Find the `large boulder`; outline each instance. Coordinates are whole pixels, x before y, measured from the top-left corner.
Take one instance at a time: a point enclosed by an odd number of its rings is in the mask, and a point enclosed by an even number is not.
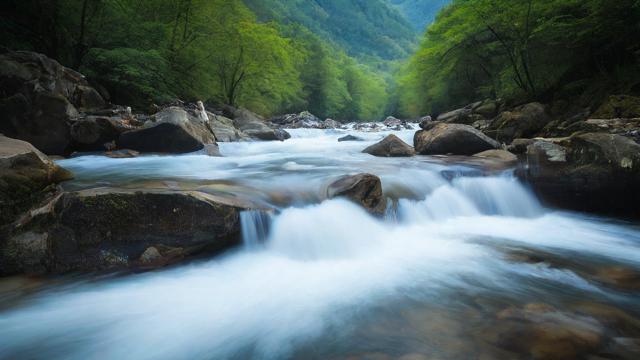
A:
[[[361,205],[371,213],[377,215],[383,215],[386,209],[386,199],[383,194],[381,182],[380,178],[374,175],[364,173],[350,176],[344,176],[331,183],[328,187],[326,194],[327,198],[343,197]]]
[[[8,136],[27,141],[46,154],[63,155],[70,152],[69,146],[72,139],[70,132],[70,123],[78,117],[78,110],[98,109],[105,106],[105,102],[97,91],[91,87],[82,75],[41,54],[23,51],[0,53],[0,132]]]
[[[502,112],[491,124],[486,132],[500,142],[510,143],[514,138],[527,138],[532,137],[542,130],[552,119],[547,115],[545,106],[539,103],[534,102],[520,106],[511,111]]]
[[[326,129],[338,129],[342,127],[342,124],[339,122],[335,120],[328,118],[324,120],[321,125],[321,128]]]
[[[579,210],[618,213],[638,216],[636,205],[640,199],[640,191],[637,186],[640,176],[640,145],[628,138],[617,135],[602,133],[586,133],[560,139],[539,140],[528,146],[526,156],[528,166],[518,171],[519,176],[530,183],[532,187],[542,199],[552,204]]]
[[[403,121],[392,116],[388,116],[383,122],[384,125],[388,127],[396,127],[400,125],[403,125],[404,123]]]
[[[155,121],[146,123],[143,128],[126,132],[120,135],[117,144],[119,148],[130,149],[142,152],[177,153],[187,153],[202,150],[207,145],[216,143],[214,134],[205,122],[188,114],[185,110],[179,107],[170,107],[163,110],[155,115]]]
[[[211,129],[214,134],[217,141],[222,142],[232,142],[246,140],[250,137],[234,126],[233,120],[223,116],[214,114],[208,113],[209,125]]]
[[[72,177],[71,173],[57,165],[29,143],[0,135],[0,227],[14,221],[17,217],[42,200],[51,192],[55,192],[54,185]]]
[[[500,144],[485,135],[471,126],[459,124],[437,123],[429,130],[422,130],[415,133],[414,140],[414,146],[416,153],[423,155],[444,155],[448,154],[461,155],[472,155],[483,151],[500,148]]]
[[[276,140],[283,141],[290,138],[290,134],[281,129],[273,129],[268,126],[263,118],[256,114],[244,108],[236,109],[233,115],[234,126],[245,133],[252,138],[262,140]]]
[[[239,209],[234,203],[218,197],[198,192],[134,191],[107,189],[97,189],[61,194],[41,208],[31,211],[29,218],[5,241],[0,242],[0,275],[23,273],[59,273],[71,271],[114,270],[176,261],[189,255],[205,251],[218,252],[238,243],[240,230]]]
[[[363,150],[363,153],[367,153],[375,156],[382,157],[407,157],[414,156],[415,154],[414,148],[407,144],[395,135],[391,134],[386,137],[381,141],[377,143],[370,146]]]
[[[70,129],[72,140],[72,148],[77,151],[100,151],[111,150],[115,147],[115,143],[121,134],[127,131],[135,130],[137,126],[132,125],[128,120],[121,117],[96,116],[92,115],[83,118],[77,121],[73,121]]]

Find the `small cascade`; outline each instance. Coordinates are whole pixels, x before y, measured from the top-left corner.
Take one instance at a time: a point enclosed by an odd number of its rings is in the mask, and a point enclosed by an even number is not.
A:
[[[241,212],[240,215],[242,238],[244,247],[248,249],[255,249],[263,246],[268,236],[272,218],[271,214],[262,210],[247,210]]]
[[[437,188],[422,201],[416,201],[405,199],[400,200],[398,206],[398,218],[406,222],[431,221],[440,221],[457,217],[482,216],[500,216],[530,218],[543,215],[544,211],[537,199],[520,183],[515,178],[507,176],[497,177],[459,177],[448,183]]]

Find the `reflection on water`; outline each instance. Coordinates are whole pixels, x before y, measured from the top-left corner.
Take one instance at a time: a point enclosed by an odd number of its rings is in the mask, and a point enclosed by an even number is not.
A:
[[[634,359],[640,354],[639,292],[640,230],[631,224],[544,209],[526,189],[506,173],[488,174],[473,164],[451,164],[439,159],[378,159],[359,153],[368,142],[337,143],[342,133],[296,130],[290,142],[222,144],[223,159],[195,155],[125,159],[82,157],[62,162],[80,175],[71,187],[95,186],[98,182],[120,185],[171,178],[176,186],[211,187],[218,191],[269,193],[265,200],[283,206],[277,215],[249,211],[242,216],[245,247],[214,259],[164,271],[81,283],[74,281],[26,296],[0,314],[0,358],[71,359],[246,359],[435,359],[625,358]],[[322,187],[336,175],[363,171],[380,175],[386,195],[396,199],[387,220],[377,219],[345,200],[321,201]],[[373,143],[381,134],[363,134]],[[403,132],[399,134],[408,141],[413,132]]]

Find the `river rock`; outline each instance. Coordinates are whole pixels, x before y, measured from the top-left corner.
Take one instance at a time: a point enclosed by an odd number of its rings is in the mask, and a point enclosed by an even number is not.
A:
[[[223,116],[210,113],[208,113],[209,125],[216,138],[217,142],[233,142],[237,141],[248,140],[249,136],[234,126],[233,120]]]
[[[636,185],[640,179],[640,145],[626,137],[603,133],[586,133],[572,136],[568,138],[539,140],[527,148],[527,167],[518,171],[519,176],[530,183],[538,195],[549,203],[586,211],[605,211],[615,213],[623,213],[638,216],[636,205],[640,199],[640,192]]]
[[[338,142],[353,141],[365,141],[362,138],[351,135],[347,135],[338,139]]]
[[[270,120],[270,122],[276,125],[291,129],[302,128],[323,128],[324,124],[319,118],[308,111],[304,111],[298,114],[288,114],[275,117]]]
[[[71,173],[57,165],[29,143],[0,135],[0,227],[13,221],[21,214],[44,199],[50,191],[56,191],[53,185],[73,177]]]
[[[419,131],[414,135],[414,146],[416,153],[423,155],[444,155],[448,154],[461,155],[472,155],[483,151],[500,148],[500,144],[485,135],[481,132],[468,125],[441,123],[437,123],[432,129]]]
[[[0,245],[0,275],[22,273],[59,273],[71,271],[86,271],[124,269],[138,266],[140,262],[152,262],[158,258],[151,247],[158,250],[166,248],[181,249],[182,254],[196,254],[204,251],[217,252],[239,243],[240,228],[239,215],[240,209],[231,201],[203,193],[186,191],[131,191],[112,189],[97,189],[61,194],[42,208],[31,211],[29,218],[13,234],[9,239]]]
[[[595,119],[633,118],[640,118],[640,97],[637,97],[625,95],[612,95],[597,109],[591,117]]]
[[[290,138],[290,134],[281,129],[273,129],[268,126],[263,118],[256,114],[246,109],[241,108],[234,111],[233,120],[235,127],[241,130],[249,136],[256,139],[272,141],[273,140],[283,141]]]
[[[382,157],[407,157],[414,156],[415,154],[414,148],[407,144],[395,135],[391,134],[386,137],[381,141],[364,149],[362,153],[367,153],[375,156]]]
[[[522,354],[527,358],[536,359],[575,359],[586,358],[590,355],[597,354],[607,343],[606,335],[601,324],[590,318],[567,312],[562,312],[546,304],[532,303],[520,308],[511,307],[503,310],[497,314],[497,322],[483,332],[482,336],[484,340],[500,348]]]
[[[72,148],[78,151],[102,151],[112,149],[113,145],[122,133],[136,128],[126,123],[124,119],[115,117],[95,116],[87,116],[81,120],[73,122],[70,129],[71,135],[73,141]]]
[[[403,121],[392,116],[388,116],[383,122],[384,125],[388,127],[395,127],[403,125],[404,123]]]
[[[155,115],[155,122],[149,122],[141,129],[126,132],[119,136],[117,143],[119,148],[131,149],[141,152],[182,153],[187,153],[197,151],[202,149],[208,144],[215,144],[215,137],[213,133],[205,123],[191,116],[183,109],[179,107],[170,107],[163,110]]]
[[[322,122],[322,123],[321,127],[324,129],[338,129],[342,127],[342,124],[339,122],[335,120],[329,118]]]
[[[506,111],[500,114],[491,124],[487,133],[499,141],[509,143],[516,138],[527,138],[533,136],[544,128],[552,119],[547,115],[545,106],[539,103],[534,102],[520,106],[511,111]]]
[[[0,134],[27,141],[44,153],[55,155],[65,155],[71,152],[70,145],[72,139],[70,131],[70,122],[78,117],[78,109],[95,109],[104,107],[105,103],[98,92],[91,88],[82,75],[41,54],[23,51],[9,51],[0,55]]]
[[[362,174],[344,176],[331,183],[327,189],[327,198],[345,197],[356,203],[361,205],[371,213],[378,215],[384,214],[386,207],[386,199],[383,194],[381,182],[380,178],[374,175]]]
[[[514,163],[518,161],[518,157],[514,154],[508,151],[504,150],[497,149],[495,150],[490,150],[484,151],[480,153],[474,154],[475,157],[478,157],[498,160],[509,163]]]

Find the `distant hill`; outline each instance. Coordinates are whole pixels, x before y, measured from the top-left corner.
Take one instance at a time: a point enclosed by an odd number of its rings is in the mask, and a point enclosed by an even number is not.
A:
[[[321,37],[342,47],[349,55],[361,58],[378,58],[386,60],[403,59],[413,52],[419,32],[399,11],[402,7],[393,6],[386,0],[244,0],[247,6],[253,10],[261,21],[267,21],[274,20],[284,24],[297,23],[302,25]]]
[[[427,25],[433,22],[440,9],[447,5],[452,0],[387,0],[392,4],[398,8],[419,32],[423,32]]]

